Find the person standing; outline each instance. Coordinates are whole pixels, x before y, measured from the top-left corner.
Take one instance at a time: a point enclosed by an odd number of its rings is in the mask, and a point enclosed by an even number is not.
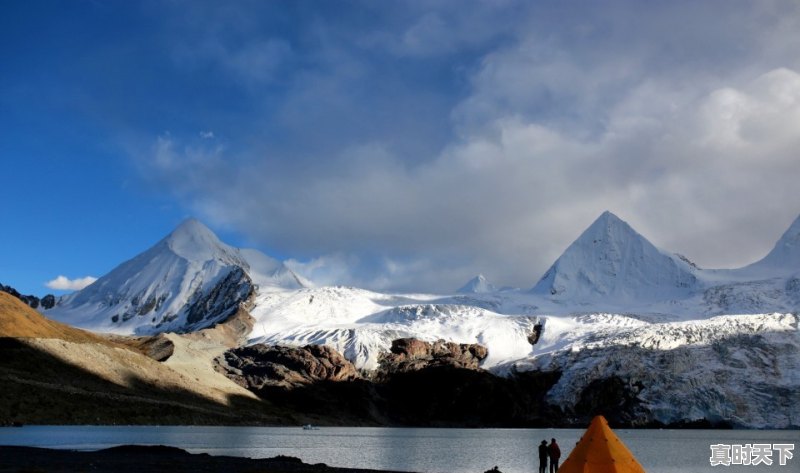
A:
[[[557,443],[555,438],[551,438],[551,442],[547,448],[550,462],[550,473],[555,473],[558,471],[559,461],[561,454],[560,449]]]
[[[539,468],[538,473],[547,473],[547,465],[549,454],[549,452],[546,439],[542,441],[538,448],[539,456]]]

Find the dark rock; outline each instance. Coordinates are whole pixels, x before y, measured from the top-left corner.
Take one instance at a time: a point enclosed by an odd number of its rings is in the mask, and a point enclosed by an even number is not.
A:
[[[553,426],[560,422],[562,415],[545,401],[546,394],[560,377],[560,372],[535,372],[517,373],[509,377],[500,377],[478,367],[488,354],[483,346],[442,342],[429,343],[411,339],[400,339],[393,342],[391,352],[383,356],[379,370],[368,380],[360,375],[352,364],[329,346],[310,346],[295,348],[259,345],[230,350],[218,361],[221,372],[275,406],[317,417],[316,423],[345,423],[351,425],[463,426],[472,427],[502,426],[511,427]]]
[[[431,348],[430,344],[426,342],[413,338],[402,338],[393,341],[390,349],[391,353],[397,355],[401,358],[412,359],[430,356]]]
[[[49,294],[44,296],[41,300],[41,304],[43,309],[47,310],[50,309],[55,306],[56,302],[55,296],[51,294]]]
[[[640,402],[637,397],[639,391],[644,387],[639,384],[631,383],[617,376],[593,380],[581,393],[580,398],[574,407],[575,414],[584,419],[588,419],[596,415],[603,415],[611,422],[617,425],[631,425],[636,423],[638,418],[643,417],[637,414],[640,409]]]
[[[194,330],[196,326],[205,327],[216,321],[226,318],[232,314],[253,295],[255,289],[251,280],[244,270],[239,267],[235,267],[225,277],[222,281],[206,294],[196,293],[188,303],[187,312],[187,321]]]
[[[535,345],[540,339],[543,332],[544,326],[542,323],[538,323],[533,327],[533,331],[528,335],[527,340],[531,345]]]
[[[266,386],[281,387],[289,389],[316,382],[327,381],[337,382],[354,380],[362,378],[354,365],[332,348],[324,345],[310,345],[298,348],[281,346],[271,346],[260,344],[230,350],[225,353],[222,368],[234,381],[251,390],[260,390]]]
[[[140,337],[136,337],[124,342],[131,346],[146,356],[160,362],[168,360],[174,353],[174,343],[162,333],[154,336]]]
[[[31,295],[25,295],[21,294],[15,289],[13,287],[0,284],[0,291],[5,292],[17,298],[22,301],[27,305],[34,309],[38,309],[41,304],[44,309],[52,308],[55,304],[55,297],[52,295],[46,295],[43,299],[39,299],[37,296]]]
[[[21,300],[24,300],[19,292],[15,289],[13,287],[0,284],[0,291],[1,291],[5,292]]]
[[[412,338],[402,338],[393,341],[389,353],[383,353],[379,359],[379,368],[376,375],[379,380],[393,373],[416,371],[435,366],[445,366],[463,369],[476,370],[480,369],[480,364],[488,355],[488,351],[484,346],[477,344],[459,344],[441,340],[431,343]]]
[[[561,420],[561,415],[552,415],[552,410],[545,400],[547,392],[559,380],[560,372],[532,372],[520,373],[507,377],[501,377],[481,369],[475,370],[441,365],[422,368],[417,371],[395,372],[380,379],[376,387],[385,406],[385,410],[393,422],[402,425],[441,427],[452,426],[477,427],[530,427],[549,426]]]

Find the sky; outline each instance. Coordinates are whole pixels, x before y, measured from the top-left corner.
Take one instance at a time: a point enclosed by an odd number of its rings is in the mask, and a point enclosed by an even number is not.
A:
[[[197,217],[231,245],[261,249],[320,284],[348,284],[380,290],[449,292],[480,272],[497,286],[532,287],[554,260],[605,209],[613,212],[662,249],[683,254],[704,268],[739,267],[763,257],[800,212],[800,3],[783,1],[427,1],[34,1],[0,3],[0,199],[4,203],[0,242],[0,282],[37,296],[77,289],[154,244],[187,217]]]

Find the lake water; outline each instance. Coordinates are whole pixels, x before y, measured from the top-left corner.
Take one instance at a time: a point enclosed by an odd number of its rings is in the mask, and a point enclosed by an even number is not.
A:
[[[143,426],[26,426],[22,428],[0,428],[0,445],[16,445],[85,450],[99,449],[122,444],[168,445],[182,448],[191,452],[259,458],[286,455],[298,457],[308,463],[325,463],[332,466],[439,473],[481,473],[496,465],[504,473],[531,473],[537,471],[536,446],[543,440],[555,437],[561,446],[563,461],[584,430],[562,429],[440,429],[418,428],[324,428],[306,431],[298,427],[165,427]],[[649,473],[760,472],[800,472],[800,451],[784,466],[779,466],[775,451],[772,466],[710,466],[710,444],[792,443],[800,449],[800,431],[642,430],[620,429],[615,431]]]

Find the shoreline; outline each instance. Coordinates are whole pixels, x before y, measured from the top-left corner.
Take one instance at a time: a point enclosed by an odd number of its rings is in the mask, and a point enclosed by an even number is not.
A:
[[[257,459],[201,453],[194,454],[179,448],[160,445],[156,446],[123,445],[121,446],[91,451],[53,449],[37,447],[9,446],[0,446],[0,473],[25,471],[30,472],[65,473],[79,471],[86,471],[116,473],[166,472],[175,473],[356,473],[411,473],[386,470],[379,470],[333,467],[323,464],[309,464],[296,457],[283,456],[261,459]]]
[[[26,423],[22,424],[0,423],[0,429],[13,429],[29,427],[188,427],[220,427],[224,428],[235,427],[292,428],[302,429],[302,425],[280,423],[274,424],[252,423],[173,423],[162,424],[140,423]],[[494,429],[528,429],[532,430],[551,429],[584,429],[586,424],[510,425],[487,425],[483,426],[454,424],[450,425],[419,425],[397,424],[378,425],[374,424],[330,424],[322,422],[311,424],[319,428],[398,428],[421,429],[462,429],[471,430]],[[702,422],[692,424],[686,423],[632,426],[623,424],[613,426],[617,429],[632,430],[698,430],[721,431],[800,431],[800,426],[793,426],[782,428],[769,427],[765,428],[744,428],[733,426],[710,425]]]

